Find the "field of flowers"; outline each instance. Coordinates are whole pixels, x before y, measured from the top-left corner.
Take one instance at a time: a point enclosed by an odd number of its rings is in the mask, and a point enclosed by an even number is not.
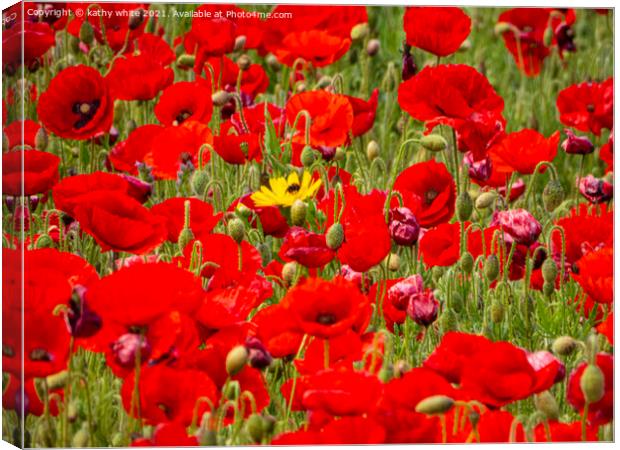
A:
[[[2,171],[3,207],[3,439],[20,446],[45,447],[204,445],[612,441],[613,429],[613,10],[328,6],[260,6],[93,3],[23,3],[3,12]]]

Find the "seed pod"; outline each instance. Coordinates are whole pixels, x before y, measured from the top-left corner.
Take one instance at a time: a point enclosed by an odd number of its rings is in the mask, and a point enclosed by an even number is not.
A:
[[[542,273],[544,281],[552,283],[556,280],[558,274],[558,270],[556,262],[549,256],[542,265]]]
[[[380,41],[377,39],[370,39],[368,42],[367,46],[366,51],[369,56],[374,56],[379,52],[380,48]]]
[[[534,398],[535,405],[537,409],[544,414],[547,419],[553,421],[558,420],[559,416],[559,407],[555,399],[552,394],[548,391],[544,391],[536,395]]]
[[[468,220],[471,216],[473,209],[473,203],[471,198],[468,192],[465,191],[460,193],[456,200],[456,212],[457,218],[460,222],[464,222]]]
[[[491,319],[493,323],[501,323],[504,317],[505,309],[504,305],[502,301],[499,297],[495,297],[492,302],[490,311]]]
[[[297,263],[295,262],[289,262],[285,264],[284,265],[282,269],[282,279],[288,284],[286,285],[291,285],[293,282],[295,278],[297,270]]]
[[[586,401],[591,404],[599,401],[603,398],[605,391],[604,387],[605,383],[604,376],[601,370],[598,366],[592,364],[588,364],[581,377],[580,382],[580,386]]]
[[[301,226],[305,223],[307,211],[307,206],[305,202],[299,199],[294,201],[291,207],[291,220],[293,224],[297,226]]]
[[[245,71],[249,69],[252,63],[250,57],[246,54],[242,54],[237,60],[237,66],[238,66],[240,70]]]
[[[241,345],[237,345],[232,349],[228,352],[226,359],[226,370],[229,375],[233,376],[240,372],[245,366],[248,360],[248,351],[245,346]]]
[[[54,246],[54,242],[52,238],[47,234],[41,234],[37,239],[35,243],[35,247],[38,249],[48,248],[52,248]]]
[[[548,299],[554,293],[555,289],[555,285],[553,282],[549,282],[545,281],[543,284],[542,292]]]
[[[209,177],[208,173],[204,170],[196,170],[192,175],[190,182],[192,190],[196,196],[200,197],[204,195],[207,185],[209,181]]]
[[[309,167],[314,163],[316,158],[313,150],[310,146],[306,145],[303,149],[300,156],[300,160],[303,166],[305,167]]]
[[[577,347],[578,342],[570,336],[561,336],[556,339],[552,344],[551,348],[554,353],[561,356],[567,356],[571,354]]]
[[[373,140],[371,140],[367,145],[366,153],[367,155],[368,160],[372,161],[372,160],[376,159],[379,155],[380,148],[377,142]]]
[[[447,141],[441,135],[435,134],[424,135],[420,140],[420,145],[425,149],[432,152],[440,152],[446,149],[448,145]]]
[[[342,244],[344,240],[344,231],[342,225],[339,223],[334,223],[328,230],[326,234],[326,243],[329,248],[333,250],[338,250]]]
[[[484,270],[485,275],[490,282],[496,280],[499,274],[500,270],[500,266],[498,257],[494,254],[490,254],[487,258],[485,263]]]
[[[37,132],[35,136],[35,148],[36,148],[43,151],[46,150],[49,141],[47,132],[46,131],[42,126]]]
[[[262,415],[254,413],[247,419],[246,424],[246,428],[248,432],[254,443],[261,443],[264,433],[264,429],[263,420]]]
[[[231,98],[231,94],[226,91],[222,90],[219,90],[212,95],[212,101],[215,106],[221,107],[228,103],[229,102]]]
[[[241,220],[237,218],[233,218],[228,222],[227,227],[228,234],[239,244],[242,242],[245,236],[245,225]]]
[[[178,66],[193,67],[195,63],[195,56],[190,54],[182,53],[184,54],[179,55],[176,61]]]
[[[494,202],[496,198],[496,194],[493,192],[483,192],[476,198],[475,205],[476,209],[485,209],[491,206],[493,202]]]
[[[388,270],[395,272],[399,270],[400,268],[401,263],[399,255],[394,253],[390,253],[392,254],[389,254],[387,258],[386,257],[386,262],[388,262]],[[387,261],[388,257],[390,261]]]
[[[94,31],[92,26],[88,20],[85,20],[82,24],[79,31],[79,37],[81,41],[88,45],[89,45],[93,42],[94,36]]]
[[[474,263],[474,259],[470,252],[464,252],[460,259],[460,266],[464,273],[468,274],[472,274]]]
[[[442,395],[434,395],[424,399],[417,404],[415,408],[415,412],[431,415],[443,414],[447,412],[452,408],[454,404],[454,400],[452,398]]]
[[[546,211],[551,212],[555,210],[563,201],[565,197],[565,193],[561,183],[557,180],[551,179],[547,184],[544,189],[542,195],[543,204]]]

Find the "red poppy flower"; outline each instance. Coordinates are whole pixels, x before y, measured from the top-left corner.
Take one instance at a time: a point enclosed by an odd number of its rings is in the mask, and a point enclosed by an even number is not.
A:
[[[165,126],[179,125],[188,120],[194,120],[208,125],[211,118],[213,107],[211,98],[212,92],[209,84],[199,80],[194,82],[184,81],[175,83],[166,88],[163,92],[154,108],[155,117]]]
[[[430,227],[449,221],[454,213],[456,193],[456,188],[454,180],[443,163],[437,163],[434,159],[425,162],[414,164],[400,173],[394,184],[394,190],[399,192],[403,195],[404,206],[408,207],[414,214],[422,227]]]
[[[535,76],[540,72],[543,61],[550,53],[549,48],[545,46],[544,41],[545,30],[549,24],[549,18],[550,10],[543,8],[515,8],[504,12],[499,16],[498,21],[512,25],[518,32],[518,40],[512,30],[505,31],[502,35],[505,44],[507,48],[512,55],[518,68],[522,70],[527,76]]]
[[[193,422],[195,408],[198,404],[198,417],[211,410],[209,403],[205,401],[197,402],[202,398],[208,398],[212,404],[216,406],[219,396],[215,385],[209,376],[203,372],[196,370],[177,370],[165,365],[145,366],[140,374],[139,383],[139,405],[134,404],[134,372],[124,380],[121,392],[124,407],[126,411],[134,417],[140,417],[150,424],[155,424],[163,422],[175,422],[185,427],[189,426]],[[162,386],[175,386],[175,389],[162,389]]]
[[[614,315],[613,311],[608,314],[606,319],[599,324],[598,324],[596,328],[597,332],[605,336],[609,342],[613,347],[614,343]]]
[[[152,124],[148,124],[135,128],[129,135],[127,139],[116,144],[110,151],[107,157],[107,161],[115,170],[129,173],[133,175],[138,175],[138,169],[137,164],[142,163],[145,157],[149,152],[159,133],[164,127]]]
[[[306,267],[311,268],[319,268],[329,263],[335,257],[335,252],[326,246],[325,235],[310,232],[300,227],[291,227],[287,233],[282,244],[279,254],[283,260],[293,260]]]
[[[332,94],[326,91],[319,90],[300,93],[295,95],[288,100],[286,107],[286,117],[289,124],[297,130],[293,138],[293,142],[305,143],[306,117],[299,112],[305,110],[309,113],[311,120],[308,145],[334,147],[344,144],[348,139],[348,135],[353,125],[353,108],[345,96],[337,94]]]
[[[518,442],[525,442],[525,435],[522,423],[515,424],[515,418],[509,411],[495,410],[488,410],[481,415],[477,428],[481,443]]]
[[[590,298],[599,303],[610,304],[613,302],[613,247],[604,247],[588,253],[577,262],[577,274],[573,274],[573,279],[575,279]]]
[[[327,341],[329,368],[346,369],[353,370],[353,362],[362,360],[362,341],[359,335],[351,330],[345,333],[332,338]],[[314,338],[306,348],[303,359],[297,359],[294,361],[296,369],[303,375],[309,375],[326,369],[325,364],[326,359],[325,350],[326,349],[325,340]]]
[[[282,304],[288,309],[304,332],[310,335],[326,339],[342,334],[356,326],[361,319],[362,321],[370,306],[368,298],[359,291],[353,284],[337,278],[332,282],[315,278],[298,285],[291,289],[282,300]]]
[[[35,140],[37,133],[41,127],[37,122],[29,119],[22,120],[17,120],[12,122],[4,128],[4,133],[8,140],[8,148],[13,149],[20,146],[28,146],[31,148],[35,148]],[[22,132],[22,127],[23,129],[23,135]]]
[[[578,442],[582,440],[582,425],[580,421],[569,423],[563,423],[555,421],[548,421],[548,432],[544,423],[537,425],[534,429],[534,438],[536,442]],[[598,441],[598,427],[594,426],[586,426],[586,441]]]
[[[401,108],[410,114],[413,118],[427,123],[427,127],[431,128],[438,124],[446,124],[454,127],[478,114],[494,113],[501,115],[504,105],[502,97],[497,94],[485,76],[472,67],[461,64],[449,65],[427,66],[415,76],[400,84],[399,88],[398,99]]]
[[[588,408],[588,419],[591,424],[605,424],[610,422],[613,418],[613,386],[614,382],[613,371],[613,355],[605,353],[599,353],[596,357],[596,364],[603,373],[604,377],[604,396],[597,402],[591,403]],[[567,401],[574,409],[581,413],[584,409],[585,401],[580,384],[581,378],[587,366],[587,362],[583,362],[575,369],[570,373],[567,389]]]
[[[251,194],[247,194],[234,201],[228,209],[229,211],[233,211],[241,204],[251,209],[253,213],[249,220],[250,225],[256,228],[260,227],[265,235],[270,235],[279,238],[284,237],[289,228],[288,222],[281,212],[279,208],[274,206],[268,207],[256,207],[254,202],[251,198]]]
[[[176,422],[164,422],[157,425],[154,429],[150,438],[138,438],[133,440],[131,444],[132,447],[152,447],[154,446],[175,447],[198,446],[198,440],[196,436],[188,435],[185,427]]]
[[[372,418],[359,416],[346,416],[335,420],[331,420],[318,430],[310,429],[306,430],[302,428],[297,431],[283,433],[277,436],[271,441],[271,445],[285,445],[289,446],[300,445],[345,445],[378,444],[384,443],[386,434],[385,429],[381,426]]]
[[[252,322],[257,325],[257,336],[265,345],[271,355],[276,358],[291,356],[297,354],[304,334],[297,322],[283,305],[276,304],[260,309],[252,319]]]
[[[229,121],[228,126],[223,124],[220,135],[214,136],[213,141],[213,148],[222,159],[230,164],[242,165],[249,161],[254,160],[260,162],[262,158],[262,151],[258,134],[249,134],[245,133],[239,134],[229,132],[232,126]]]
[[[60,162],[60,158],[54,154],[37,150],[20,150],[3,153],[2,158],[2,190],[5,195],[21,196],[22,194],[26,196],[46,193],[58,182],[59,176],[58,170]]]
[[[155,215],[137,201],[130,197],[117,191],[98,191],[78,197],[80,202],[72,211],[72,216],[79,222],[82,229],[93,237],[104,252],[109,250],[140,254],[148,253],[163,242],[166,237],[165,219]]]
[[[88,139],[100,133],[107,133],[112,125],[113,113],[113,101],[110,95],[107,83],[98,71],[90,67],[82,65],[77,65],[65,69],[58,73],[51,81],[46,91],[41,94],[37,109],[38,116],[45,128],[62,138],[73,139]]]
[[[213,208],[210,204],[195,198],[181,198],[177,197],[168,199],[151,207],[151,213],[164,217],[167,222],[168,235],[167,240],[171,242],[176,243],[184,225],[185,204],[186,200],[190,202],[190,221],[189,225],[196,239],[201,239],[210,233],[222,217],[222,213],[213,214]]]
[[[468,119],[455,125],[455,129],[457,140],[457,147],[460,152],[466,153],[465,158],[469,158],[472,160],[468,164],[470,168],[470,177],[485,180],[488,178],[488,174],[483,175],[479,173],[477,177],[472,176],[472,171],[476,172],[475,165],[483,163],[488,157],[489,150],[505,136],[505,131],[506,121],[500,112],[493,111],[489,111],[484,113],[475,113]]]
[[[457,51],[470,32],[471,28],[471,20],[460,8],[454,7],[407,7],[404,17],[404,28],[408,45],[424,50],[438,56],[447,56]]]
[[[140,264],[124,268],[103,278],[89,287],[86,296],[89,306],[105,319],[128,328],[138,326],[145,326],[173,310],[183,312],[191,315],[198,307],[202,301],[204,294],[200,280],[189,272],[167,263],[156,263],[152,264]]]
[[[163,66],[167,66],[174,62],[176,58],[174,53],[166,41],[159,36],[149,33],[143,33],[137,40],[137,46],[140,54],[145,55],[155,60]]]
[[[358,98],[350,96],[346,96],[351,104],[353,111],[353,122],[351,131],[353,136],[356,137],[363,135],[371,129],[374,123],[378,101],[379,89],[374,89],[368,101]]]
[[[606,165],[605,173],[613,172],[614,164],[614,146],[613,129],[610,134],[608,142],[600,147],[599,157]]]
[[[564,125],[573,127],[580,131],[589,132],[599,136],[604,128],[609,129],[613,129],[613,76],[602,82],[586,82],[572,85],[562,90],[558,95],[556,104],[560,114],[560,120]]]
[[[156,97],[159,92],[171,84],[174,79],[173,69],[164,67],[155,59],[150,55],[140,54],[115,59],[109,72],[105,78],[110,88],[111,96],[116,99],[127,100],[150,100]]]
[[[234,50],[236,35],[236,24],[225,15],[217,16],[214,13],[220,14],[219,5],[202,5],[196,8],[191,28],[186,34],[184,38],[184,47],[188,53],[198,55],[200,60],[210,56],[221,56]]]
[[[553,161],[556,155],[560,136],[558,131],[554,132],[548,139],[541,134],[534,130],[529,129],[525,129],[520,131],[508,134],[496,145],[491,148],[490,152],[493,156],[493,163],[501,162],[507,165],[513,170],[523,174],[532,174],[540,161]],[[495,169],[497,164],[493,164]]]
[[[427,231],[422,235],[419,245],[420,253],[426,265],[431,267],[438,266],[446,267],[455,264],[458,260],[460,256],[460,224],[457,222],[450,224],[444,223]]]
[[[284,39],[278,46],[271,49],[280,62],[292,68],[295,61],[299,59],[310,63],[316,67],[323,67],[331,64],[340,59],[348,50],[351,44],[350,38],[344,38],[332,35],[328,30],[311,29],[287,34]]]
[[[9,24],[8,22],[5,30],[3,30],[2,41],[3,54],[2,61],[4,70],[15,71],[20,64],[24,64],[29,67],[36,60],[44,55],[51,47],[55,45],[55,33],[48,23],[42,22],[34,22],[21,18]]]

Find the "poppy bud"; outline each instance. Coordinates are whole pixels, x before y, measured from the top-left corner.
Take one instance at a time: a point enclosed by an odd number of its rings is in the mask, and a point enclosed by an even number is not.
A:
[[[596,365],[592,364],[588,364],[583,373],[580,380],[580,386],[586,402],[590,404],[600,401],[603,397],[605,393],[604,385],[605,383],[604,376],[600,368]]]
[[[257,248],[261,256],[261,261],[262,259],[263,266],[265,266],[271,262],[273,258],[271,248],[267,243],[262,242],[257,245]]]
[[[235,381],[231,381],[224,387],[223,394],[224,397],[229,400],[235,401],[239,398],[240,392],[240,385],[238,381],[234,380]]]
[[[303,166],[306,167],[310,167],[315,161],[315,155],[313,150],[310,146],[306,145],[303,149],[300,156],[300,160]]]
[[[69,403],[67,413],[67,418],[71,423],[75,422],[75,421],[77,417],[77,406],[76,401],[73,401]]]
[[[498,277],[500,270],[500,266],[498,258],[495,254],[490,254],[487,258],[485,263],[484,270],[485,275],[490,282],[494,281]]]
[[[558,274],[558,270],[556,262],[550,257],[546,259],[542,265],[542,273],[544,281],[552,283],[556,280]]]
[[[48,248],[52,248],[54,246],[54,242],[52,238],[47,234],[41,234],[37,239],[35,243],[35,247],[38,249]]]
[[[35,136],[35,147],[40,150],[46,150],[46,149],[48,145],[48,135],[46,131],[42,126],[37,132]]]
[[[326,74],[319,79],[317,83],[317,87],[321,89],[324,89],[331,85],[332,81],[332,78]]]
[[[291,285],[293,282],[295,278],[297,270],[297,263],[295,262],[289,262],[285,264],[284,265],[282,269],[282,279],[288,284],[286,285]]]
[[[89,45],[93,42],[94,36],[94,31],[92,26],[88,20],[85,20],[82,24],[79,31],[79,37],[81,41],[88,45]]]
[[[204,170],[196,170],[192,175],[190,182],[192,190],[196,196],[200,197],[204,195],[207,185],[209,181],[209,177],[208,173]]]
[[[424,135],[420,140],[420,145],[425,149],[432,152],[440,152],[446,149],[448,144],[446,140],[440,135],[436,134]]]
[[[411,366],[407,361],[403,360],[399,360],[394,363],[393,368],[393,374],[395,378],[399,378],[403,376],[404,374],[410,370],[411,370]]]
[[[397,245],[408,246],[414,245],[418,240],[420,228],[419,224],[415,216],[409,208],[403,207],[393,208],[389,211],[389,227],[390,235]]]
[[[470,252],[464,252],[460,259],[460,266],[464,273],[469,274],[471,274],[473,269],[474,263],[474,259]]]
[[[386,258],[386,261],[388,265],[388,270],[395,272],[399,270],[400,268],[400,264],[401,264],[399,255],[394,253],[390,253]]]
[[[511,31],[512,27],[511,23],[505,22],[498,22],[494,27],[494,33],[499,36],[509,31]]]
[[[380,369],[378,373],[378,378],[384,383],[386,383],[392,379],[393,375],[393,370],[391,366],[387,365],[386,365]]]
[[[236,37],[234,45],[234,52],[243,50],[246,44],[247,39],[245,35],[241,35]]]
[[[366,151],[367,157],[369,161],[372,161],[378,157],[380,148],[377,142],[373,140],[372,140],[368,143]]]
[[[476,198],[475,205],[476,209],[485,209],[492,205],[492,204],[495,200],[497,196],[494,192],[483,192]]]
[[[551,297],[551,296],[555,290],[555,286],[553,282],[546,282],[546,280],[543,284],[542,292],[547,298]]]
[[[427,289],[426,291],[415,294],[410,297],[407,308],[407,315],[411,318],[419,325],[427,327],[434,322],[437,318],[439,306],[439,302],[434,297],[431,290]]]
[[[265,61],[270,69],[274,71],[274,72],[278,72],[281,68],[281,64],[278,60],[276,56],[270,53],[266,56]]]
[[[346,153],[344,149],[341,147],[337,147],[333,159],[335,161],[343,161]]]
[[[425,398],[416,405],[415,410],[416,412],[429,415],[434,415],[447,413],[454,405],[454,400],[448,396],[440,395],[434,395]]]
[[[233,218],[228,222],[227,227],[228,234],[239,244],[242,242],[245,236],[245,228],[244,224],[241,220],[237,218]]]
[[[186,246],[193,240],[195,236],[190,228],[183,228],[179,234],[178,240],[177,242],[179,251],[182,254]]]
[[[459,194],[456,200],[456,208],[457,218],[460,222],[464,222],[468,220],[471,216],[473,208],[473,203],[471,198],[468,192],[464,191]]]
[[[250,436],[255,443],[260,443],[262,439],[264,434],[264,430],[263,419],[261,415],[254,413],[247,419],[246,424],[246,428]]]
[[[463,308],[464,304],[464,299],[461,293],[457,290],[456,290],[452,292],[451,305],[452,309],[456,312],[460,312]]]
[[[203,446],[217,446],[218,444],[217,438],[217,434],[214,430],[210,429],[206,429],[201,432],[200,437],[200,445]]]
[[[305,223],[307,211],[307,206],[305,202],[297,198],[293,203],[291,207],[291,218],[292,224],[297,226],[301,226]]]
[[[547,184],[544,189],[542,195],[543,204],[547,212],[552,212],[561,204],[564,199],[565,194],[561,183],[557,180],[551,179]]]
[[[351,30],[350,34],[351,38],[353,41],[365,39],[369,34],[370,30],[369,26],[367,22],[363,22],[365,23],[360,23],[354,26]]]
[[[548,420],[554,421],[559,419],[559,407],[555,399],[549,391],[545,391],[535,395],[534,400],[535,405],[538,411],[542,412]]]
[[[561,145],[565,152],[569,154],[578,154],[583,155],[591,153],[594,151],[594,146],[588,138],[584,136],[578,136],[574,134],[571,130],[567,129],[565,131],[567,138],[563,141]]]
[[[177,65],[187,67],[193,67],[195,63],[195,56],[190,54],[183,53],[177,57]]]
[[[547,47],[551,46],[554,35],[553,29],[551,27],[547,27],[544,32],[543,37],[543,44]]]
[[[63,371],[47,376],[45,380],[48,390],[53,390],[60,389],[65,387],[68,379],[68,370],[63,370]]]
[[[229,92],[223,90],[219,90],[212,95],[212,101],[215,106],[221,107],[228,103],[230,101],[231,97],[230,93],[227,93]]]
[[[79,46],[80,46],[80,39],[72,35],[68,35],[68,44],[69,48],[72,53],[77,54],[80,50]]]
[[[367,46],[366,51],[369,56],[374,56],[379,52],[380,48],[380,41],[377,39],[371,39],[370,41],[369,39]]]
[[[341,246],[344,240],[344,231],[342,225],[339,223],[335,223],[331,225],[326,234],[326,246],[333,250],[338,250]]]
[[[245,346],[241,345],[237,345],[229,351],[227,355],[225,364],[227,373],[231,376],[233,376],[240,372],[245,366],[248,361],[249,353]]]
[[[83,448],[87,446],[89,442],[89,433],[87,429],[87,425],[88,424],[84,423],[78,432],[73,436],[71,444],[73,448]]]
[[[493,323],[498,323],[502,322],[504,317],[505,311],[504,305],[500,297],[495,297],[492,302],[490,311],[491,319]]]
[[[440,266],[434,266],[432,269],[431,273],[432,275],[432,279],[436,282],[438,282],[441,277],[443,276],[444,272],[444,268]]]
[[[258,338],[254,337],[248,337],[245,342],[245,346],[248,351],[248,357],[250,365],[255,368],[260,370],[265,368],[269,366],[273,361],[272,357],[266,348],[263,344]]]
[[[402,59],[402,66],[401,75],[403,82],[413,77],[417,72],[417,67],[414,60],[413,56],[410,51],[411,47],[405,43],[404,47]]]
[[[246,54],[242,54],[237,60],[237,66],[238,66],[240,70],[245,71],[249,69],[252,63],[250,57]]]
[[[113,435],[112,440],[112,447],[122,447],[124,443],[124,434],[120,432],[118,432]]]
[[[3,152],[8,152],[10,144],[9,141],[7,134],[3,132],[2,135],[2,146]]]
[[[561,336],[556,339],[552,344],[551,348],[554,353],[561,356],[567,356],[574,352],[578,344],[576,340],[569,336]]]
[[[263,428],[266,434],[268,434],[268,435],[272,434],[275,429],[275,424],[276,426],[277,421],[275,417],[269,414],[266,414],[263,418]]]

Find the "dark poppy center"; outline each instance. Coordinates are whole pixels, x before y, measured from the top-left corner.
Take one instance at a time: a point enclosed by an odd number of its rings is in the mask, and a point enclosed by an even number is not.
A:
[[[4,356],[11,357],[15,356],[15,352],[13,348],[11,346],[4,344],[2,346],[2,352]]]
[[[173,413],[172,409],[168,406],[162,403],[159,403],[157,406],[163,411],[166,417],[170,420],[174,419],[173,418]]]
[[[300,189],[300,185],[296,183],[293,183],[287,187],[287,192],[292,194],[297,193]]]
[[[78,119],[74,124],[74,129],[80,129],[90,122],[95,115],[100,106],[100,102],[99,98],[89,102],[77,102],[73,103],[72,112],[80,117]]]
[[[595,110],[595,106],[592,104],[587,104],[586,108],[589,113],[593,113]]]
[[[192,116],[192,112],[188,110],[182,110],[176,117],[174,125],[179,125]]]
[[[335,323],[336,321],[336,317],[334,314],[330,313],[322,313],[317,316],[317,322],[322,325],[331,325]]]
[[[432,189],[427,191],[426,191],[424,199],[425,200],[425,204],[428,205],[432,203],[438,195],[438,192]]]
[[[36,348],[31,351],[29,356],[32,361],[37,361],[48,362],[52,360],[52,358],[50,354],[45,350],[40,348]]]

